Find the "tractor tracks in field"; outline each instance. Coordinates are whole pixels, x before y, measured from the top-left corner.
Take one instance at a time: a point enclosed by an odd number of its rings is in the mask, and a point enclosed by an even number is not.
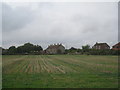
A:
[[[74,66],[73,68],[76,69],[77,71],[80,72],[80,70],[84,69],[83,70],[89,71],[88,72],[91,72],[92,71],[92,72],[102,72],[108,70],[110,68],[111,70],[109,70],[110,73],[114,69],[118,66],[104,65],[104,64],[96,64],[96,63],[88,62],[83,60],[77,59],[74,57],[74,58],[70,58],[70,57],[61,57],[60,59],[59,57],[56,56],[52,57],[53,58],[61,62],[67,63],[70,64],[71,66]],[[74,68],[74,67],[76,67],[76,68]],[[112,67],[111,69],[110,67]],[[117,69],[116,69],[117,70]],[[79,70],[79,71],[78,71]]]
[[[8,66],[6,65],[13,64],[15,62],[20,61],[18,60],[22,60],[26,58],[26,56],[21,56],[16,58],[17,57],[16,56],[13,56],[16,57],[11,59],[3,61],[5,60],[3,58],[2,62],[3,66]]]
[[[65,62],[58,60],[61,58],[56,58],[49,56],[44,57],[48,60],[46,61],[49,62],[58,68],[55,69],[58,69],[59,71],[63,70],[61,71],[65,73],[70,72],[75,72],[77,71],[68,64],[70,63],[65,63]]]
[[[50,60],[45,57],[42,57],[42,62],[45,67],[45,70],[49,73],[57,73],[62,72],[60,73],[65,73],[65,71],[60,67],[50,62]]]
[[[88,61],[80,58],[77,58],[74,56],[75,57],[71,56],[65,56],[49,55],[25,55],[27,56],[23,56],[18,58],[13,59],[12,61],[5,64],[4,64],[3,68],[3,72],[6,73],[29,73],[27,74],[36,73],[61,73],[63,74],[71,72],[74,73],[80,73],[84,72],[85,69],[86,71],[87,72],[107,72],[105,71],[109,72],[112,72],[112,68],[114,70],[117,66],[106,65],[104,64],[100,64]]]

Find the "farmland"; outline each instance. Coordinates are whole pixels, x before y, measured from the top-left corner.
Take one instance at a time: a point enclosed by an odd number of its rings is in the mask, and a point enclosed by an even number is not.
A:
[[[117,88],[118,86],[118,57],[116,56],[102,56],[82,55],[3,55],[2,60],[2,66],[3,78],[2,76],[3,81],[2,82],[3,88]]]

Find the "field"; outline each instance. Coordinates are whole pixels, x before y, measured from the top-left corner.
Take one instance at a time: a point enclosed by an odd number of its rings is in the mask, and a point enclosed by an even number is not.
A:
[[[3,88],[117,88],[118,86],[118,57],[116,56],[101,56],[83,55],[3,55],[2,60],[3,64],[2,69],[3,74],[2,78],[3,80],[2,82]]]

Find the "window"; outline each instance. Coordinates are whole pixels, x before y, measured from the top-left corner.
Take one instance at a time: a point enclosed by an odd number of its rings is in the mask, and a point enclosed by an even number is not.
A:
[[[100,50],[100,45],[99,48]]]

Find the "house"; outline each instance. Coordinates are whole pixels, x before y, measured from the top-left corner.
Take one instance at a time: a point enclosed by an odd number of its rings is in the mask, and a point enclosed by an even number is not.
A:
[[[46,54],[64,54],[65,52],[65,47],[61,44],[56,44],[52,45],[48,46],[49,47],[45,50]]]
[[[120,50],[120,42],[118,43],[113,46],[112,45],[112,50]]]
[[[110,46],[106,43],[99,43],[95,42],[97,43],[91,48],[96,49],[101,49],[99,50],[103,49],[101,50],[106,49],[110,49]]]

